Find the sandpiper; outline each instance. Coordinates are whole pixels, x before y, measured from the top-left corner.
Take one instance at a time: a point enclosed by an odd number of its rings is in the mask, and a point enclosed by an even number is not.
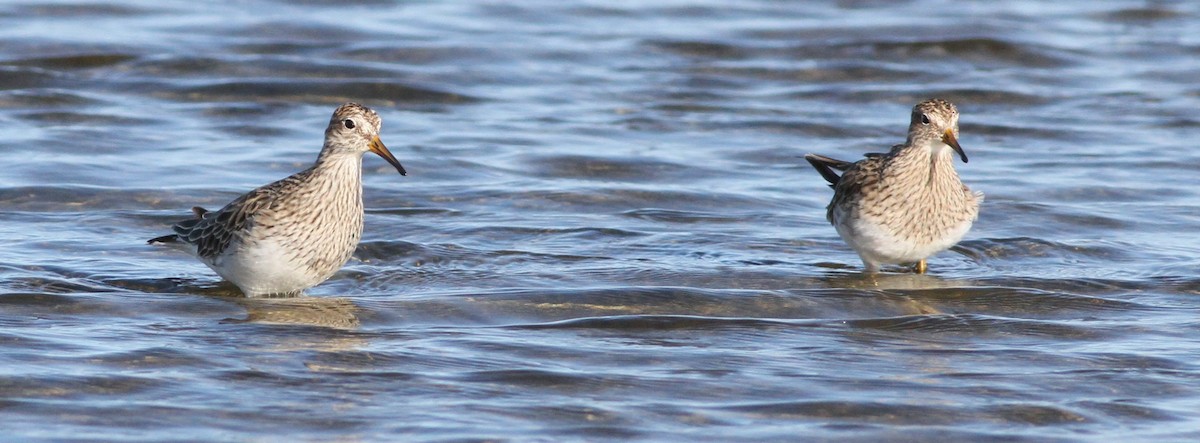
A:
[[[355,103],[348,103],[336,109],[326,129],[324,145],[312,167],[244,194],[217,211],[211,212],[199,207],[193,208],[194,218],[173,225],[175,233],[148,240],[149,244],[173,244],[182,245],[223,278],[237,286],[249,297],[295,295],[326,280],[347,262],[359,243],[363,228],[362,175],[362,156],[368,151],[376,153],[394,166],[402,176],[407,172],[380,140],[381,119],[373,110]]]
[[[827,210],[827,218],[841,236],[861,257],[866,272],[878,272],[881,264],[914,264],[917,274],[927,271],[926,258],[951,247],[963,238],[977,217],[984,194],[972,191],[961,182],[953,165],[952,150],[966,163],[968,159],[958,142],[958,111],[952,103],[939,99],[929,99],[913,107],[906,143],[894,146],[888,153],[872,153],[857,162],[843,161],[815,154],[805,156],[835,191]],[[835,170],[844,171],[839,177]]]

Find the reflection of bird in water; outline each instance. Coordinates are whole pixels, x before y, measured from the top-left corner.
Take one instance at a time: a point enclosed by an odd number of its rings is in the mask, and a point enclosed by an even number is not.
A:
[[[343,298],[315,297],[293,297],[291,298],[266,298],[234,299],[247,310],[247,318],[238,322],[305,325],[344,329],[355,329],[361,325],[357,316],[358,308],[350,300]]]

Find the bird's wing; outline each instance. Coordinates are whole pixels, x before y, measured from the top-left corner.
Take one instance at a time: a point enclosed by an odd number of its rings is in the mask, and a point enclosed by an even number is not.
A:
[[[198,218],[182,221],[172,227],[181,241],[196,246],[198,256],[205,258],[212,258],[222,253],[232,242],[235,236],[245,228],[250,217],[259,210],[269,204],[271,193],[260,188],[238,198],[218,211],[202,213]]]
[[[205,258],[213,258],[225,251],[236,237],[240,235],[259,212],[272,205],[279,195],[286,193],[288,188],[296,186],[303,181],[303,176],[311,171],[310,169],[258,188],[237,198],[219,210],[210,212],[200,208],[193,208],[196,218],[176,223],[173,228],[180,241],[197,246],[197,256]]]
[[[882,178],[882,171],[890,157],[886,155],[870,155],[847,168],[840,178],[837,184],[833,186],[835,190],[835,198],[857,198],[863,195],[863,188],[870,188],[878,185]]]

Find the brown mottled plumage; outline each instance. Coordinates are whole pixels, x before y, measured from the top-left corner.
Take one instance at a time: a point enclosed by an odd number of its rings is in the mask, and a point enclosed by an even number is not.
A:
[[[958,153],[965,163],[968,159],[958,142],[958,112],[954,105],[944,100],[930,99],[913,107],[907,142],[893,147],[887,154],[867,154],[866,158],[856,162],[848,162],[814,154],[805,157],[836,191],[827,209],[827,217],[841,236],[861,257],[867,272],[877,272],[881,264],[915,263],[917,272],[925,272],[925,258],[956,244],[970,228],[976,218],[983,195],[964,186],[954,169],[952,153]],[[840,176],[834,170],[844,171]]]
[[[379,139],[381,120],[374,110],[349,102],[335,111],[325,132],[325,143],[314,165],[291,176],[256,189],[234,200],[218,211],[209,212],[201,208],[193,208],[196,217],[173,225],[175,233],[153,239],[148,243],[175,243],[185,245],[203,262],[224,278],[238,286],[247,296],[294,295],[331,277],[351,257],[361,237],[363,222],[361,171],[362,154],[369,151],[380,155],[405,176],[405,170]]]

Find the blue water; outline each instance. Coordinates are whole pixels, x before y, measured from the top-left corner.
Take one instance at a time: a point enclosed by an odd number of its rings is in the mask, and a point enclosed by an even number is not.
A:
[[[0,3],[0,323],[0,439],[15,441],[931,441],[1189,441],[1200,439],[1200,251],[1196,137],[1200,132],[1200,3],[1177,1],[960,2],[594,1],[320,3],[255,0],[222,7],[181,1]],[[347,100],[371,105],[384,119],[382,139],[410,172],[403,178],[376,156],[365,157],[366,233],[354,259],[331,280],[294,299],[247,299],[190,256],[145,244],[197,206],[217,208],[244,192],[307,167],[315,157],[330,111]],[[960,141],[972,161],[956,166],[965,183],[987,195],[979,221],[961,244],[930,259],[930,274],[862,275],[860,261],[823,218],[831,191],[800,156],[810,151],[850,159],[903,142],[910,106],[929,96],[952,100],[962,112]]]

